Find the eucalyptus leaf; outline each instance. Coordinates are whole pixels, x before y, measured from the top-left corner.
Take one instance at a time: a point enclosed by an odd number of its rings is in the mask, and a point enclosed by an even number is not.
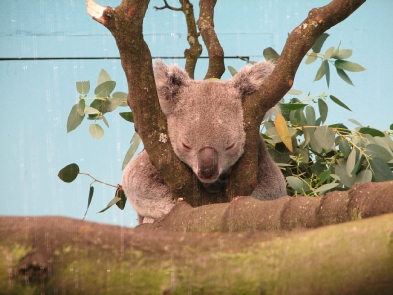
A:
[[[315,111],[313,107],[314,106],[308,105],[305,109],[307,125],[310,126],[315,126]]]
[[[385,162],[388,162],[393,159],[393,158],[392,154],[388,152],[385,148],[380,146],[376,144],[368,144],[366,147],[366,149],[365,154],[369,155],[373,158],[377,157],[381,159]]]
[[[335,134],[333,130],[327,126],[319,126],[321,127],[317,127],[314,133],[314,136],[320,146],[327,151],[333,150],[334,146],[335,138]]]
[[[351,172],[352,175],[356,175],[361,168],[362,166],[362,164],[365,158],[362,154],[357,161],[352,171]]]
[[[315,137],[314,132],[315,134],[315,129],[309,128],[307,128],[308,134],[309,132],[310,139],[310,143],[309,143],[312,150],[314,152],[318,154],[320,154],[322,152],[322,148],[319,142]]]
[[[74,163],[73,163],[66,166],[59,171],[58,176],[62,181],[69,183],[75,180],[78,175],[80,170],[78,165]]]
[[[281,114],[277,114],[276,118],[275,119],[275,128],[277,132],[277,133],[281,140],[285,145],[288,149],[288,150],[292,152],[293,150],[291,135],[286,122],[285,118]]]
[[[339,142],[339,149],[343,154],[344,158],[347,158],[349,155],[351,151],[350,146],[347,140],[343,139]]]
[[[327,49],[324,55],[324,59],[325,61],[329,59],[330,59],[333,54],[335,50],[335,48],[333,47],[331,47]]]
[[[120,198],[121,200],[116,203],[117,207],[122,210],[124,210],[127,199],[127,198],[122,188],[118,188],[116,191],[116,197]]]
[[[79,94],[80,93],[81,95],[85,95],[89,92],[90,88],[90,82],[88,81],[79,81],[81,82],[76,82],[76,88]]]
[[[353,83],[345,71],[341,69],[337,68],[336,67],[336,71],[339,77],[347,83],[353,86],[355,85]]]
[[[330,128],[335,129],[342,134],[350,134],[352,133],[345,125],[341,123],[336,123],[338,124],[332,124],[327,126]]]
[[[357,150],[353,149],[352,150],[348,157],[346,165],[346,171],[348,175],[348,176],[352,176],[352,174],[356,174],[351,172],[355,169],[354,168],[356,163],[357,157],[356,151]]]
[[[80,99],[78,103],[77,110],[77,111],[80,116],[84,116],[85,112],[84,114],[85,105],[85,101],[84,99]]]
[[[81,123],[83,121],[84,115],[82,116],[79,114],[78,109],[78,104],[75,104],[72,108],[69,114],[67,121],[67,133],[71,132],[72,131],[78,127]]]
[[[357,120],[353,119],[349,119],[347,120],[354,124],[360,127],[362,127],[361,122],[360,124]]]
[[[98,114],[100,113],[98,109],[97,111],[97,109],[90,106],[85,106],[84,111],[85,114],[93,115],[94,114]]]
[[[102,119],[106,126],[109,128],[109,124],[107,120],[103,115],[102,118]]]
[[[120,112],[119,115],[124,119],[127,121],[132,122],[130,123],[134,123],[133,113],[131,112]]]
[[[325,33],[323,33],[316,41],[312,47],[312,49],[315,53],[319,53],[320,52],[323,45],[325,41],[329,36],[329,34]]]
[[[339,176],[340,178],[340,182],[345,186],[349,188],[352,187],[355,182],[355,176],[349,176],[346,171],[346,162],[344,159],[340,159],[336,165],[335,168],[335,174]]]
[[[371,160],[371,167],[373,174],[373,181],[380,182],[384,181],[393,180],[393,173],[385,161],[377,157],[376,157],[372,159]]]
[[[338,183],[330,183],[323,185],[315,190],[314,189],[314,193],[318,193],[321,194],[338,186],[340,184]]]
[[[266,60],[270,60],[274,62],[278,61],[279,55],[273,48],[269,47],[263,50],[263,56],[264,56]]]
[[[111,93],[114,89],[116,85],[116,82],[114,81],[107,81],[100,84],[95,88],[94,92],[97,98],[105,98],[109,97]]]
[[[329,64],[327,60],[323,61],[324,64],[325,62],[325,75],[328,88],[330,85],[330,69]]]
[[[101,213],[106,211],[107,210],[112,206],[118,202],[122,200],[120,199],[122,198],[116,197],[114,198],[109,202],[105,208],[98,212],[96,213]]]
[[[312,53],[308,55],[305,61],[306,66],[307,65],[313,63],[316,59],[317,61],[317,55],[314,53]]]
[[[290,89],[286,94],[295,95],[301,95],[302,93],[302,91],[294,89]]]
[[[89,130],[90,133],[94,139],[98,139],[102,138],[104,134],[104,130],[102,128],[99,124],[94,123],[90,125]]]
[[[138,133],[135,132],[131,140],[131,144],[124,158],[122,166],[122,170],[125,168],[134,155],[141,141],[141,139],[138,134]]]
[[[371,182],[372,180],[372,171],[367,169],[360,172],[356,175],[355,183],[366,182]]]
[[[237,70],[231,66],[229,66],[227,67],[231,75],[234,76],[237,74]]]
[[[282,111],[285,112],[301,109],[302,109],[307,106],[308,106],[308,104],[292,103],[288,103],[286,104],[281,104],[280,106]]]
[[[98,77],[97,85],[99,85],[107,81],[111,81],[112,80],[109,74],[103,69],[101,69],[101,70]]]
[[[84,215],[83,220],[84,220],[87,214],[88,210],[89,207],[94,193],[94,187],[92,186],[90,186],[88,199],[88,203],[86,211]]]
[[[352,110],[342,102],[336,97],[332,95],[329,96],[331,100],[340,106],[350,111]]]
[[[113,96],[111,97],[116,98],[121,100],[121,102],[120,106],[128,106],[127,102],[128,94],[124,92],[116,92],[111,95]]]
[[[323,99],[319,98],[318,101],[318,105],[319,111],[321,118],[322,123],[324,123],[326,121],[328,113],[328,107],[326,103]]]
[[[105,102],[105,112],[110,112],[114,110],[119,106],[122,104],[122,100],[118,98],[108,98]]]
[[[324,183],[325,182],[330,178],[331,172],[330,170],[326,170],[324,171],[320,174],[318,176],[319,180],[320,178],[321,183]]]
[[[358,130],[358,132],[359,132],[363,134],[370,134],[371,136],[375,136],[384,137],[385,135],[384,133],[376,129],[368,127],[363,127]]]
[[[359,64],[352,62],[341,60],[336,60],[334,64],[336,68],[352,72],[358,72],[366,70],[366,69]]]
[[[340,49],[337,54],[335,54],[331,57],[333,58],[340,59],[344,59],[349,58],[352,54],[353,51],[350,49]]]
[[[317,81],[321,79],[326,73],[326,63],[324,60],[321,64],[321,65],[318,70],[316,75],[314,81]]]
[[[297,193],[303,193],[303,192],[308,190],[308,188],[306,184],[300,179],[296,177],[292,176],[287,176],[289,177],[286,177],[287,182],[290,187],[294,189]]]
[[[301,155],[302,159],[300,162],[303,163],[308,163],[309,161],[309,153],[308,149],[296,148],[295,148],[293,153],[295,157],[296,156]]]

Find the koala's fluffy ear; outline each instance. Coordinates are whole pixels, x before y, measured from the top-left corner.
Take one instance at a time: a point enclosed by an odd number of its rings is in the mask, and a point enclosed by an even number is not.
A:
[[[171,113],[178,100],[178,94],[183,86],[187,86],[190,80],[191,80],[186,72],[178,66],[174,65],[169,66],[164,63],[160,58],[155,61],[154,71],[156,86],[160,104],[161,108],[165,115],[167,115]]]
[[[244,67],[229,81],[235,89],[237,89],[239,98],[243,98],[244,96],[257,90],[262,83],[266,77],[270,75],[274,68],[274,64],[269,61],[262,61],[252,65],[248,65]]]

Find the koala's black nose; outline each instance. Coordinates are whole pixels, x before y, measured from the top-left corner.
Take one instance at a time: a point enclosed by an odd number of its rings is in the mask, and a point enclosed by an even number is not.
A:
[[[218,176],[219,172],[218,167],[218,154],[217,150],[211,147],[204,147],[198,151],[197,159],[198,161],[198,173],[197,175],[199,179],[204,180],[215,180]]]

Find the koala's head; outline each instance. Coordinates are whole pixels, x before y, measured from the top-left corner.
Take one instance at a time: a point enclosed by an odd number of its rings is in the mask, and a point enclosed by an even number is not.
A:
[[[160,105],[163,112],[167,117],[169,136],[173,148],[176,155],[191,168],[201,182],[209,191],[214,192],[222,188],[222,184],[229,175],[232,167],[243,153],[245,141],[245,135],[243,123],[242,97],[258,89],[262,82],[271,72],[274,66],[268,62],[260,62],[252,66],[246,66],[231,79],[225,82],[204,80],[198,81],[189,78],[186,72],[177,66],[167,66],[162,60],[156,60],[154,70],[155,78]]]

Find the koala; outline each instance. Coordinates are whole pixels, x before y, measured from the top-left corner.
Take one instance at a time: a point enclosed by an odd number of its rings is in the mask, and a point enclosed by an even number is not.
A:
[[[242,69],[228,81],[215,81],[207,80],[199,81],[191,79],[185,71],[175,65],[168,66],[161,60],[156,60],[154,70],[156,85],[160,106],[167,119],[169,138],[174,151],[178,158],[190,167],[198,179],[208,192],[216,192],[224,189],[233,166],[243,154],[245,142],[245,134],[243,120],[242,97],[258,89],[265,78],[272,72],[274,65],[269,62],[261,61],[252,66],[248,65]],[[151,222],[169,212],[175,204],[175,200],[159,173],[151,163],[146,151],[142,151],[128,165],[124,172],[122,183],[123,189],[130,202],[138,214],[139,223]],[[286,195],[286,186],[283,174],[271,158],[261,137],[259,143],[258,182],[252,194],[256,199],[267,200],[275,199]]]

